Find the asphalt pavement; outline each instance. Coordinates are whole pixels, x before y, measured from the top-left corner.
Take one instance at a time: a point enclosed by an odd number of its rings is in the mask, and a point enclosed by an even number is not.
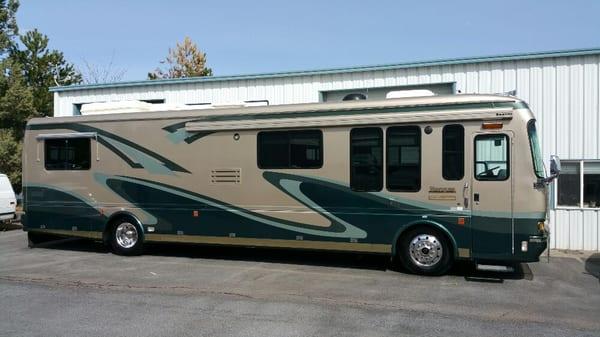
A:
[[[440,277],[422,277],[396,270],[386,257],[381,256],[263,249],[177,245],[148,246],[145,256],[123,257],[112,254],[99,243],[76,239],[62,240],[27,249],[26,233],[17,231],[0,232],[0,336],[388,336],[600,336],[600,254],[552,253],[551,261],[519,265],[513,272],[481,272],[461,263],[448,275]]]

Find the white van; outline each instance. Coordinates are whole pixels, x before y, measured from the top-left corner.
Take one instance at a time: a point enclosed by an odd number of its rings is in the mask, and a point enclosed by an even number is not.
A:
[[[13,219],[15,217],[16,203],[16,198],[10,182],[8,178],[5,174],[0,174],[0,222],[1,222]]]

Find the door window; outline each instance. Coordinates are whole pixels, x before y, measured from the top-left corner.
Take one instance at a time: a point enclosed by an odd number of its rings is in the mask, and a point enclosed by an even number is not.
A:
[[[504,134],[488,134],[484,135],[479,135],[475,137],[475,179],[482,181],[500,181],[508,179],[510,174],[509,165],[509,153],[508,136]]]

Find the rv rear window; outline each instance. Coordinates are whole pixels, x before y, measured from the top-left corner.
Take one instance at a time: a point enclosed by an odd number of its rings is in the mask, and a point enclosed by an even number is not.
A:
[[[303,130],[299,131],[271,131],[258,133],[258,166],[262,169],[303,169],[318,168],[322,167],[323,161],[323,155],[322,132],[319,130]]]
[[[61,139],[45,139],[45,170],[86,170],[90,169],[91,160],[90,139],[88,138],[65,138]]]

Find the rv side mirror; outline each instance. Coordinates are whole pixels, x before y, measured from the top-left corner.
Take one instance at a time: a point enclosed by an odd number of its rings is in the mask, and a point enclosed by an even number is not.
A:
[[[559,176],[561,169],[561,164],[560,159],[559,157],[555,155],[551,155],[550,162],[550,176],[545,181],[550,182]]]
[[[561,164],[560,159],[558,156],[554,155],[551,156],[551,161],[550,170],[551,176],[557,176],[560,174],[561,168]]]

